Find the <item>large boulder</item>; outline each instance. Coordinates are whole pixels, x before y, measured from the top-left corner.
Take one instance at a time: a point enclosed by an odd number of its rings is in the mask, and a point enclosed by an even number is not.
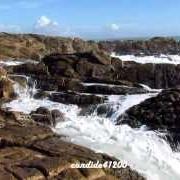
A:
[[[168,132],[173,136],[174,140],[174,142],[180,141],[180,89],[168,89],[170,90],[165,90],[161,92],[158,96],[148,99],[138,105],[135,106],[126,111],[124,115],[120,116],[118,121],[117,124],[121,124],[123,123],[128,124],[134,128],[141,127],[139,126],[145,125],[149,128],[153,130],[160,130]]]
[[[147,126],[152,128],[153,129],[165,129],[180,128],[180,115],[179,117],[180,109],[180,89],[169,89],[171,90],[166,90],[162,91],[159,95],[146,100],[138,105],[135,106],[126,111],[129,120],[128,122],[131,126],[136,127],[140,125],[147,125]]]
[[[102,69],[103,67],[106,71],[108,70],[105,65],[110,65],[111,61],[111,58],[106,54],[102,51],[92,51],[90,52],[81,53],[67,54],[53,54],[44,58],[43,61],[48,68],[49,71],[51,75],[61,75],[67,77],[74,77],[74,78],[78,77],[89,76],[89,77],[93,76],[93,72],[95,67],[96,69],[96,65]]]

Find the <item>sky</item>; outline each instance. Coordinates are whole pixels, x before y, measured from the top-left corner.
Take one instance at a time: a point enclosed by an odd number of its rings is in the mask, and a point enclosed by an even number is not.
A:
[[[100,39],[136,37],[169,36],[176,36],[180,35],[180,0],[0,0],[0,32],[27,33],[33,33],[53,35],[80,37],[86,39]]]

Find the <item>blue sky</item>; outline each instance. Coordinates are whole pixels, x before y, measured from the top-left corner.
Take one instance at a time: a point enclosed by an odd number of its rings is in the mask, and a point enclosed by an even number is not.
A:
[[[152,36],[163,35],[165,36],[180,35],[180,0],[0,0],[0,31],[15,32],[29,32],[47,34],[67,36],[79,36],[83,38],[95,39],[104,38],[140,37],[141,36]]]

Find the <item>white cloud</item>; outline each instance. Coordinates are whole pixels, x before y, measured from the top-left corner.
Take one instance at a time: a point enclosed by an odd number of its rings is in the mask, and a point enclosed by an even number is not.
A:
[[[59,34],[60,30],[60,28],[59,23],[53,20],[52,20],[46,16],[41,16],[37,21],[34,26],[34,33],[46,34],[51,35],[55,35]]]
[[[109,25],[109,29],[112,31],[119,31],[120,30],[120,26],[118,24],[112,23],[114,24]]]
[[[57,22],[52,20],[45,16],[41,16],[37,21],[35,27],[38,28],[42,28],[58,26],[58,23]]]

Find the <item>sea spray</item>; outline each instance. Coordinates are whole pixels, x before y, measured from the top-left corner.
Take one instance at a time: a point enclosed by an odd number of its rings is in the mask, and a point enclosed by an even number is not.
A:
[[[159,64],[172,64],[176,65],[180,64],[180,55],[165,55],[161,54],[160,56],[143,56],[127,55],[118,55],[117,53],[113,52],[112,54],[111,52],[111,57],[118,58],[122,61],[124,62],[127,61],[133,61],[137,63],[146,64],[146,63]]]
[[[167,180],[171,179],[176,180],[180,180],[180,174],[179,170],[180,166],[180,153],[176,152],[173,152],[168,143],[164,140],[160,138],[157,132],[148,131],[144,128],[136,129],[132,129],[127,125],[115,126],[113,121],[126,110],[132,106],[137,104],[146,99],[157,94],[145,94],[121,96],[109,96],[107,104],[116,109],[114,114],[109,118],[98,116],[95,113],[85,116],[78,115],[81,109],[75,105],[66,105],[53,102],[47,99],[38,100],[33,98],[32,93],[30,93],[35,91],[29,90],[29,88],[34,88],[27,86],[23,89],[19,89],[19,84],[16,84],[16,90],[19,95],[18,99],[4,105],[6,107],[13,111],[18,111],[26,113],[29,113],[39,107],[46,107],[50,109],[58,109],[65,114],[66,121],[58,124],[56,128],[53,129],[56,133],[67,136],[65,139],[74,143],[90,148],[95,151],[109,154],[121,160],[126,160],[132,168],[141,173],[150,180]]]

